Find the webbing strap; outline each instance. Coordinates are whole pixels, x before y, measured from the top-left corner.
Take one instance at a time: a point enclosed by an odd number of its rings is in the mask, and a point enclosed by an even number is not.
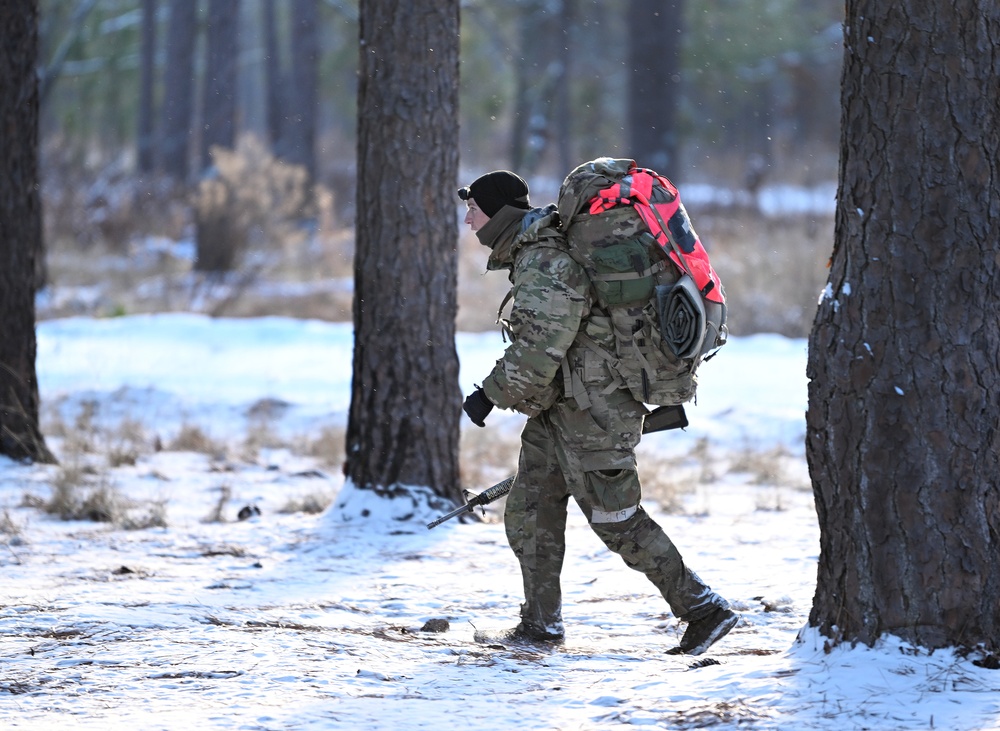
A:
[[[623,281],[640,279],[648,277],[661,271],[666,268],[666,262],[661,260],[639,272],[605,273],[604,274],[590,271],[588,270],[591,279],[595,279],[601,281]]]
[[[582,410],[586,410],[591,407],[592,403],[589,398],[582,380],[576,372],[569,365],[568,358],[564,358],[562,364],[565,397],[574,399]]]
[[[627,387],[619,372],[619,360],[612,355],[595,341],[584,333],[578,333],[577,340],[605,361],[608,365],[612,380],[600,393],[605,396],[609,395],[615,391]],[[586,387],[578,372],[570,367],[567,358],[562,363],[565,396],[574,398],[583,410],[589,409],[592,403],[587,393]]]
[[[626,385],[619,372],[620,361],[590,337],[583,333],[579,333],[577,339],[593,352],[603,359],[608,364],[610,372],[612,376],[612,382],[601,391],[602,395],[608,395],[621,388],[625,387]]]
[[[511,288],[504,297],[497,311],[496,323],[501,326],[502,337],[505,344],[508,340],[509,335],[512,342],[513,336],[509,321],[503,318],[502,315],[504,309],[507,304],[513,297],[513,288]]]

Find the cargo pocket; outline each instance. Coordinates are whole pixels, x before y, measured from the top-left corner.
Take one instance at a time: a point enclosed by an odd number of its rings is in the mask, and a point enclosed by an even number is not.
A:
[[[641,496],[640,484],[635,469],[617,467],[585,471],[584,479],[587,503],[591,513],[589,520],[591,524],[600,524],[621,523],[629,519],[637,512]]]

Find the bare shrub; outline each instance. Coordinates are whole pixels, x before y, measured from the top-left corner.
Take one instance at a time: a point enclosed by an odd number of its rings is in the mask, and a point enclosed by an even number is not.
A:
[[[216,504],[210,512],[202,521],[204,523],[222,523],[226,522],[224,515],[224,511],[232,495],[232,490],[230,486],[226,485],[222,485],[218,488],[219,492],[219,498]]]
[[[240,217],[233,199],[232,190],[223,181],[216,179],[206,179],[199,184],[195,207],[195,232],[197,244],[197,256],[195,267],[198,271],[215,272],[226,272],[234,270],[246,251],[248,238],[247,221]]]
[[[666,513],[679,514],[684,512],[683,498],[698,489],[698,470],[685,463],[686,459],[656,458],[644,453],[642,458],[638,460],[639,474],[642,483],[644,498],[653,501]]]
[[[490,250],[481,244],[471,232],[463,231],[459,239],[458,303],[457,328],[464,332],[487,332],[493,330],[499,332],[499,326],[496,322],[497,316],[497,309],[510,287],[509,279],[500,272],[487,272],[486,264]]]
[[[4,508],[2,514],[0,514],[0,534],[12,538],[19,538],[23,532],[23,526],[16,522],[11,516],[8,508]]]
[[[124,516],[120,521],[119,526],[126,530],[143,530],[153,528],[162,528],[167,527],[167,513],[165,501],[154,501],[147,507],[146,511],[136,515],[129,513]]]
[[[306,439],[300,450],[305,454],[318,459],[324,466],[338,468],[342,466],[346,458],[346,427],[339,425],[328,425],[321,428],[315,439]]]
[[[292,165],[275,158],[261,142],[251,135],[244,135],[234,151],[214,146],[211,151],[214,175],[201,181],[194,200],[198,252],[196,270],[210,272],[226,272],[238,268],[251,246],[283,244],[305,237],[298,222],[310,213],[309,208],[312,198],[308,183],[308,171],[302,166]]]
[[[463,486],[477,493],[486,488],[504,479],[516,471],[520,446],[519,434],[503,430],[464,429],[461,435],[460,450],[461,478]]]
[[[74,467],[61,469],[59,474],[52,484],[52,495],[43,507],[44,511],[66,521],[77,520],[121,524],[127,516],[129,510],[135,507],[134,503],[124,496],[109,480],[106,475],[99,475],[96,484],[91,484],[84,472]]]
[[[288,499],[278,512],[284,514],[304,513],[309,514],[319,514],[325,511],[333,501],[334,497],[332,492],[312,492],[305,495]]]
[[[64,520],[86,520],[94,522],[104,522],[116,524],[122,523],[129,508],[134,505],[111,484],[103,481],[84,494],[75,513],[69,516],[62,516]]]
[[[148,454],[150,449],[145,438],[144,427],[139,421],[129,418],[124,418],[120,423],[115,431],[109,433],[107,437],[106,457],[110,467],[118,467],[124,465],[134,466],[142,454]]]
[[[166,449],[170,451],[191,452],[207,455],[221,459],[227,451],[224,443],[211,437],[197,425],[184,423],[174,437],[167,442]]]
[[[751,446],[746,446],[732,457],[728,468],[730,472],[743,473],[749,473],[751,484],[780,486],[792,484],[792,480],[786,469],[785,463],[792,457],[784,445],[778,445],[769,449],[757,449]]]
[[[99,431],[96,419],[98,408],[97,401],[87,400],[82,402],[71,429],[66,439],[66,448],[71,454],[92,453],[96,451]]]
[[[757,209],[737,208],[712,211],[704,216],[691,211],[697,229],[725,286],[729,311],[729,331],[736,336],[761,332],[776,333],[791,337],[807,337],[815,315],[818,299],[827,277],[827,263],[832,250],[833,218],[808,216],[764,217]]]
[[[279,412],[269,409],[256,410],[252,407],[249,415],[246,434],[242,445],[241,458],[248,462],[253,462],[257,461],[261,449],[272,449],[288,447],[288,442],[281,435],[275,424],[275,420]]]
[[[90,164],[75,157],[64,140],[49,137],[41,156],[44,182],[41,191],[44,204],[42,208],[46,245],[50,253],[68,248],[87,250],[102,249],[119,254],[126,253],[129,243],[146,236],[157,235],[177,239],[183,236],[188,217],[184,189],[167,176],[145,175],[138,179],[131,174],[129,163],[122,157]]]

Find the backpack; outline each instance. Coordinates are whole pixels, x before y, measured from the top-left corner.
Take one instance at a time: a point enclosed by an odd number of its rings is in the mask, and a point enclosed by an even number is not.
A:
[[[633,160],[601,158],[579,165],[564,179],[559,193],[558,208],[570,255],[588,273],[596,303],[609,314],[615,349],[613,354],[585,334],[578,336],[584,346],[598,353],[614,370],[637,400],[654,405],[675,405],[692,399],[696,388],[695,372],[700,363],[714,356],[728,338],[725,291],[694,229],[672,182],[654,171],[637,167]]]

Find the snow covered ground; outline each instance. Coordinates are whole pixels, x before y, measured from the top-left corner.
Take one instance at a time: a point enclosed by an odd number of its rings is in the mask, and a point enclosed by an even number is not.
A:
[[[287,449],[262,449],[243,461],[194,452],[147,451],[132,465],[90,467],[89,482],[128,497],[135,514],[161,515],[163,525],[130,531],[101,522],[63,521],[40,510],[68,468],[0,463],[0,728],[37,729],[620,729],[946,729],[960,731],[1000,728],[1000,674],[943,651],[931,653],[888,639],[875,649],[838,647],[827,652],[823,638],[806,627],[814,586],[819,534],[802,456],[806,388],[804,342],[769,336],[733,339],[716,360],[704,365],[698,405],[689,408],[690,428],[644,439],[641,455],[709,453],[730,469],[706,470],[678,513],[654,512],[695,570],[744,614],[742,623],[702,659],[664,655],[682,630],[646,581],[606,551],[574,510],[564,577],[566,644],[552,649],[506,648],[474,643],[474,629],[513,626],[521,596],[518,572],[499,523],[447,523],[428,532],[423,514],[410,521],[344,521],[333,507],[321,515],[282,512],[289,503],[341,489],[339,473]],[[140,425],[166,443],[186,425],[197,425],[217,439],[240,439],[257,404],[275,404],[275,428],[297,435],[344,422],[349,396],[352,334],[348,325],[278,319],[214,320],[186,314],[102,320],[70,319],[39,324],[38,374],[48,422],[72,422],[87,407],[99,421]],[[503,347],[498,335],[462,335],[458,338],[463,389],[482,377]],[[732,455],[777,447],[789,454],[791,478],[772,483],[734,467]],[[493,413],[486,429],[506,434],[521,427],[521,417]],[[422,630],[433,619],[448,620],[445,633]],[[237,510],[256,505],[261,514],[238,521]],[[65,456],[69,437],[52,436],[51,444]]]

